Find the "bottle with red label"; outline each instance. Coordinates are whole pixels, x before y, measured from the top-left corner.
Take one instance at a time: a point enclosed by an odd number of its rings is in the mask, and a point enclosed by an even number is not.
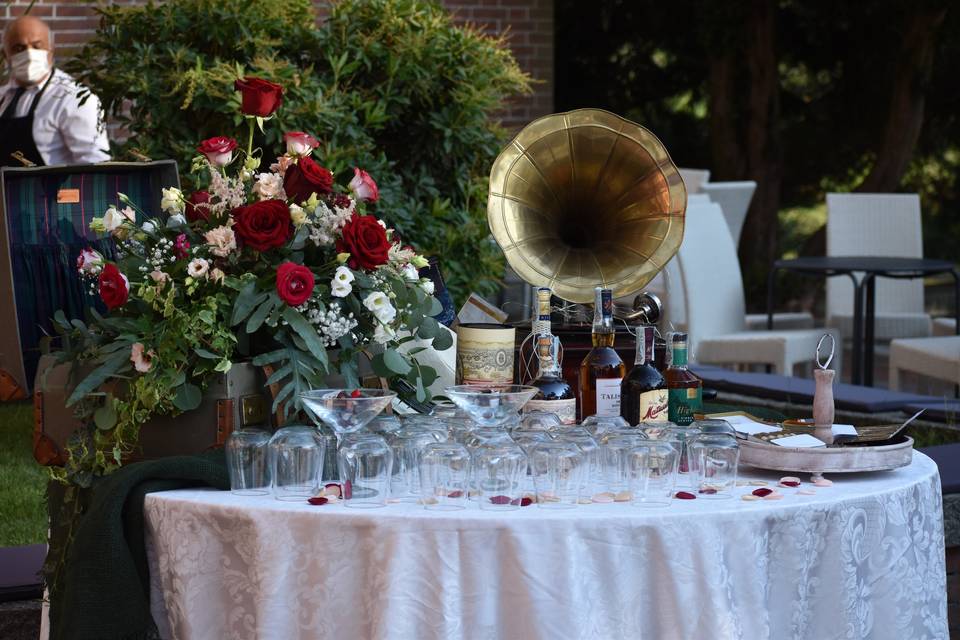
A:
[[[644,423],[665,423],[668,419],[668,386],[665,378],[655,366],[654,354],[655,338],[655,328],[648,326],[642,326],[637,329],[636,340],[636,354],[634,366],[621,383],[621,416],[632,425]]]

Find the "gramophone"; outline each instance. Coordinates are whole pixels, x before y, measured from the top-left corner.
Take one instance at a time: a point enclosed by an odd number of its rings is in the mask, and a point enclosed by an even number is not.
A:
[[[584,109],[542,117],[526,126],[498,156],[491,170],[488,203],[488,223],[511,268],[529,285],[549,287],[560,300],[583,305],[592,301],[596,285],[612,289],[614,298],[633,298],[633,304],[618,308],[617,316],[627,322],[656,323],[660,316],[660,302],[654,294],[641,291],[677,252],[683,237],[686,191],[681,176],[661,141],[646,128],[601,109]],[[556,328],[568,351],[581,342],[589,349],[589,325],[584,329]]]

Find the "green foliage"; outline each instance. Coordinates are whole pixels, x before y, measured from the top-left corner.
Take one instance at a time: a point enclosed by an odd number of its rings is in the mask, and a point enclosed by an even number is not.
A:
[[[244,141],[246,132],[232,84],[237,77],[254,74],[285,86],[284,104],[273,126],[256,139],[269,159],[281,151],[283,131],[310,132],[322,142],[313,156],[340,175],[358,163],[377,180],[381,197],[376,214],[416,244],[417,251],[441,257],[445,278],[456,299],[473,290],[491,294],[502,271],[502,256],[488,235],[485,212],[487,172],[505,137],[491,117],[509,97],[529,90],[528,82],[502,41],[454,24],[443,8],[418,0],[344,0],[333,5],[327,20],[317,28],[309,0],[176,0],[136,7],[105,6],[99,9],[103,19],[101,28],[68,69],[101,98],[107,110],[125,126],[131,137],[113,150],[118,157],[172,157],[188,168],[199,139],[226,134]],[[192,187],[195,178],[185,175],[184,184]]]

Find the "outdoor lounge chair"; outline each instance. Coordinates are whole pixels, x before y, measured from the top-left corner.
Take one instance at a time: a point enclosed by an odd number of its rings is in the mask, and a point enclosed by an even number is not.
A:
[[[709,196],[710,200],[720,205],[734,241],[734,245],[738,247],[743,226],[751,201],[757,185],[755,181],[731,181],[727,182],[709,182],[702,185],[701,191]]]
[[[936,337],[901,339],[893,340],[890,344],[889,371],[889,387],[898,391],[901,387],[901,376],[903,372],[911,372],[927,377],[960,385],[960,336],[942,336]]]
[[[829,193],[827,197],[828,218],[827,229],[827,256],[871,256],[919,258],[923,256],[920,204],[917,194],[849,194]],[[905,280],[878,278],[876,282],[875,310],[875,340],[885,342],[897,338],[930,336],[931,332],[931,318],[924,311],[924,285],[922,279]],[[848,278],[828,278],[826,299],[827,325],[838,328],[844,337],[852,336],[853,285]]]
[[[740,268],[732,237],[727,231],[726,222],[718,204],[708,204],[688,212],[683,242],[677,256],[684,287],[688,329],[696,362],[704,363],[745,365],[750,364],[771,365],[778,374],[793,375],[794,365],[813,363],[817,343],[824,333],[836,333],[826,329],[813,329],[758,331],[747,331],[744,293]],[[840,374],[839,348],[832,365]]]
[[[702,185],[710,180],[710,171],[705,169],[679,168],[680,175],[683,180],[688,195],[701,192]]]

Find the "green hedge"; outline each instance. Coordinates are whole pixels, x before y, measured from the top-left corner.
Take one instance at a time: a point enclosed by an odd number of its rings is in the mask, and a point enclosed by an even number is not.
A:
[[[270,155],[282,149],[281,132],[295,130],[310,132],[322,141],[315,156],[334,171],[345,171],[356,163],[369,171],[377,181],[382,195],[377,211],[423,252],[440,258],[449,287],[460,302],[470,290],[491,294],[502,271],[502,254],[489,237],[485,217],[487,173],[506,136],[492,116],[510,97],[529,91],[529,83],[502,40],[456,24],[442,7],[418,0],[342,0],[332,5],[328,17],[319,27],[309,0],[178,0],[135,7],[103,7],[101,29],[67,68],[100,97],[109,113],[129,130],[130,139],[114,148],[115,158],[174,157],[186,171],[198,140],[215,135],[231,135],[243,142],[245,127],[237,115],[233,79],[247,74],[284,84],[287,92],[276,123],[259,142]]]

